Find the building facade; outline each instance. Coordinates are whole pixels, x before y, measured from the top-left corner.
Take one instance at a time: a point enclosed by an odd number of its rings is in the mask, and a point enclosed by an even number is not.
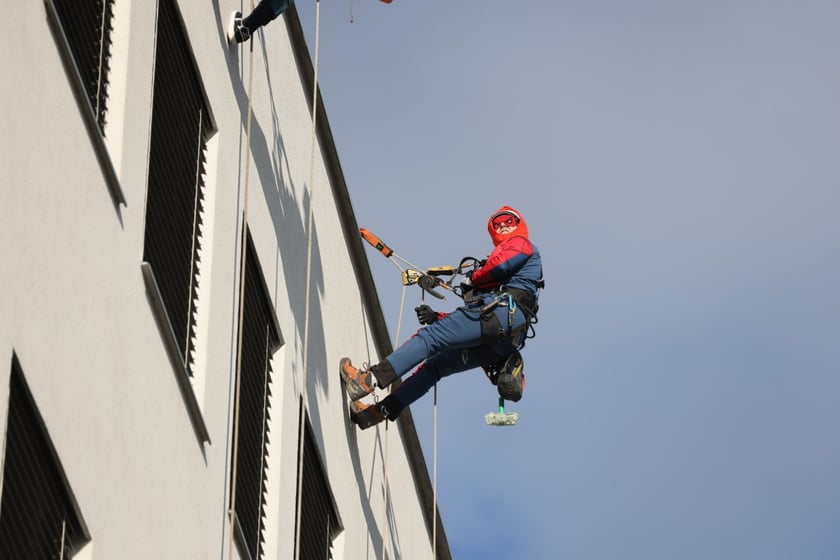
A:
[[[414,559],[451,557],[409,410],[394,425],[359,431],[350,421],[337,367],[343,352],[375,361],[392,350],[324,107],[314,87],[313,63],[294,7],[243,46],[229,47],[225,35],[229,14],[243,3],[193,0],[95,1],[38,0],[16,5],[15,40],[6,43],[0,146],[0,416],[4,419],[0,507],[0,558],[157,559]]]

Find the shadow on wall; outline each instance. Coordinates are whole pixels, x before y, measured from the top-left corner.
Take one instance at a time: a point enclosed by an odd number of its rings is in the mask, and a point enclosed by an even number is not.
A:
[[[302,202],[297,199],[293,185],[285,184],[283,171],[289,169],[280,121],[276,108],[271,74],[268,69],[267,47],[262,40],[263,33],[259,31],[249,44],[253,47],[259,46],[266,71],[262,80],[254,80],[253,87],[267,87],[271,105],[270,140],[262,123],[252,116],[249,140],[243,136],[243,142],[250,140],[250,148],[256,171],[275,230],[278,256],[281,261],[289,294],[288,308],[293,315],[297,330],[295,344],[303,344],[306,311],[307,253],[308,237],[307,223],[311,201],[308,189],[304,191],[304,198]],[[331,368],[327,361],[325,342],[321,335],[324,329],[323,309],[319,306],[324,289],[324,273],[316,226],[312,223],[312,250],[309,275],[309,333],[319,339],[309,341],[307,347],[307,390],[318,388],[326,394],[329,387],[328,376],[335,372],[336,379],[338,364]],[[372,544],[378,551],[384,541],[378,522],[382,521],[373,509],[375,487],[365,488],[361,459],[357,451],[350,454],[361,502]],[[231,53],[227,60],[229,76],[239,110],[243,130],[247,130],[248,111],[247,72],[239,61],[253,55],[242,48]],[[343,414],[350,450],[358,450],[357,431],[346,413],[347,403],[344,397],[342,411],[326,411],[326,414]],[[323,429],[320,410],[310,408],[309,415],[313,431],[320,436],[317,440],[323,442]],[[220,39],[226,49],[225,32],[226,18],[220,13],[218,1],[214,1],[215,16]],[[383,460],[383,447],[380,435],[369,465],[365,467],[372,472]],[[393,533],[390,540],[396,544],[399,538]],[[318,399],[310,400],[310,405],[317,407]]]

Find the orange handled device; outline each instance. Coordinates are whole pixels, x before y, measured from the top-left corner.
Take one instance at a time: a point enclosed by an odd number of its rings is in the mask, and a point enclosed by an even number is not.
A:
[[[391,257],[394,251],[386,245],[377,237],[371,232],[364,228],[360,228],[360,233],[363,238],[386,257]]]

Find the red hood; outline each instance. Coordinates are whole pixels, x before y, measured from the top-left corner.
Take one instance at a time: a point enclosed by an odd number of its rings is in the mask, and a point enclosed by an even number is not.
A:
[[[521,236],[527,238],[529,237],[527,225],[520,212],[509,206],[503,206],[492,214],[488,220],[487,228],[493,242],[494,246],[498,245],[504,240],[510,236]],[[508,234],[495,233],[492,222],[497,215],[509,213],[519,218],[519,223],[517,229]]]

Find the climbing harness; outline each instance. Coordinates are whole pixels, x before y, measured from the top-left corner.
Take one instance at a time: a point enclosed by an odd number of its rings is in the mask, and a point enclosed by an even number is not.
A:
[[[508,337],[515,342],[517,349],[523,349],[526,340],[535,337],[534,326],[537,322],[538,299],[525,290],[503,286],[492,290],[478,290],[472,287],[463,285],[455,289],[457,294],[462,298],[467,306],[462,309],[469,313],[478,313],[481,321],[483,344],[496,344]],[[472,257],[465,257],[457,269],[464,270],[465,265],[474,269],[479,267],[484,263]],[[514,315],[519,308],[525,317],[525,324],[517,329],[512,328]],[[508,307],[507,320],[507,325],[503,326],[498,316],[494,311],[499,306]],[[539,289],[543,287],[544,283],[541,279]],[[477,310],[474,305],[483,304]]]

